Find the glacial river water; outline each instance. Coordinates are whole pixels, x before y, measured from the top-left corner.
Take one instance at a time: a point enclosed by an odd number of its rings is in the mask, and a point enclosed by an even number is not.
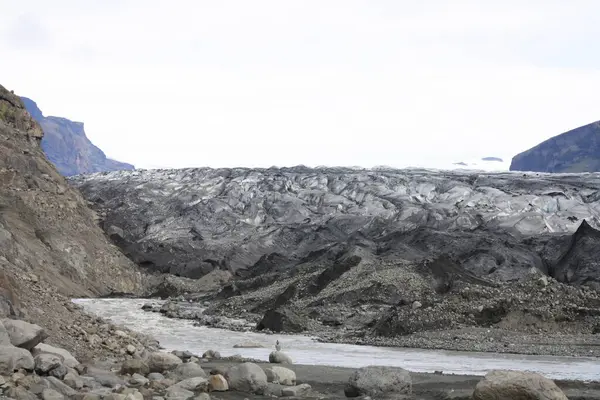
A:
[[[224,356],[239,354],[246,357],[267,360],[276,340],[280,341],[284,351],[292,357],[295,363],[350,367],[355,368],[368,365],[398,366],[416,372],[433,372],[438,369],[448,373],[483,375],[488,371],[494,369],[504,369],[527,370],[541,373],[550,378],[561,379],[600,380],[600,359],[590,358],[559,357],[428,350],[319,343],[310,337],[297,335],[270,335],[251,332],[244,333],[204,327],[195,327],[191,321],[168,319],[157,313],[141,311],[141,306],[148,300],[132,299],[78,299],[73,301],[82,305],[87,311],[110,320],[114,323],[154,336],[166,350],[188,350],[199,355],[209,349],[217,350]],[[236,344],[244,342],[254,342],[263,344],[266,348],[250,349],[232,348]]]

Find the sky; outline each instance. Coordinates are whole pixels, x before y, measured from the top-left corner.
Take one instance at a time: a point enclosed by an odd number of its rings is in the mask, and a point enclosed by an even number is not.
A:
[[[110,157],[135,164],[139,168],[225,167],[316,166],[438,166],[489,156],[509,158],[551,137],[600,119],[600,54],[598,50],[600,1],[594,0],[453,0],[175,0],[167,1],[151,0],[0,0],[0,84],[36,101],[45,115],[54,115],[84,122],[87,136]]]

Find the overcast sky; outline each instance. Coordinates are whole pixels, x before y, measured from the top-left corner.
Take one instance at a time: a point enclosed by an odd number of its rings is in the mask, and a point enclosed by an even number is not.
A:
[[[45,115],[56,115],[84,122],[87,134],[109,156],[142,167],[332,165],[435,166],[449,162],[491,156],[510,157],[554,135],[599,119],[600,68],[600,1],[592,0],[471,0],[313,0],[159,0],[0,0],[0,84],[36,101]]]

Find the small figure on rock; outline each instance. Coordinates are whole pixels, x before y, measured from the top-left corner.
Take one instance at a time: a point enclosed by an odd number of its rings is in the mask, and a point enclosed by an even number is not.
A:
[[[281,351],[281,346],[279,340],[277,340],[275,345],[275,349],[278,351]]]

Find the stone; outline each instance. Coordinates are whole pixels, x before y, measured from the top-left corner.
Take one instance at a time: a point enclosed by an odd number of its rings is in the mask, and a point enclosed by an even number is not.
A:
[[[188,390],[183,389],[183,388],[171,386],[166,390],[165,395],[165,399],[170,400],[187,400],[194,396],[194,393]]]
[[[135,372],[129,380],[129,383],[134,386],[137,387],[146,385],[150,380],[142,375],[139,374]]]
[[[181,381],[170,387],[176,387],[195,392],[198,391],[208,391],[208,380],[203,377],[195,377],[187,379]]]
[[[78,393],[72,388],[67,385],[60,380],[54,377],[50,376],[42,379],[49,385],[49,388],[53,389],[65,396],[71,397]]]
[[[49,371],[48,375],[51,376],[55,377],[61,380],[65,379],[64,378],[68,373],[69,372],[67,367],[62,364],[55,368],[54,368],[50,371]]]
[[[136,374],[147,375],[150,371],[149,366],[143,361],[139,359],[129,359],[122,362],[120,373],[123,375],[127,374],[131,375]]]
[[[293,362],[290,356],[289,356],[285,353],[281,351],[274,351],[270,353],[269,357],[269,361],[270,363],[289,364],[293,364]]]
[[[218,351],[210,350],[209,350],[204,353],[203,352],[202,358],[215,359],[220,359],[221,357],[220,353]]]
[[[261,344],[256,342],[242,342],[244,343],[236,344],[232,347],[235,348],[263,348],[266,347]]]
[[[229,386],[227,381],[223,375],[218,374],[216,375],[210,375],[208,379],[208,385],[209,391],[227,391],[229,390]]]
[[[61,365],[63,360],[60,356],[53,354],[46,353],[42,353],[35,356],[34,360],[35,364],[35,370],[38,374],[43,375],[47,374],[51,370]]]
[[[130,344],[131,345],[127,345],[125,349],[128,354],[132,355],[136,353],[136,347]]]
[[[282,396],[285,397],[299,397],[308,395],[312,389],[312,387],[308,384],[302,384],[300,385],[282,388]]]
[[[168,376],[171,379],[178,381],[196,377],[202,377],[206,379],[207,375],[200,365],[193,363],[184,363],[176,366],[175,369],[170,372]]]
[[[88,367],[87,374],[92,377],[93,377],[96,382],[105,387],[113,388],[119,385],[125,385],[125,381],[113,373],[109,371],[93,367]]]
[[[165,379],[165,377],[163,374],[154,372],[147,375],[147,378],[151,381],[161,381]]]
[[[200,394],[194,397],[193,400],[211,400],[211,398],[209,394],[207,393],[200,393]]]
[[[229,368],[226,376],[230,389],[245,392],[257,394],[263,394],[267,386],[267,378],[265,372],[255,363],[245,363],[234,365]]]
[[[377,397],[391,393],[404,395],[412,393],[412,380],[409,372],[401,368],[395,368],[379,366],[368,366],[356,370],[349,379],[344,391],[347,397],[372,396]]]
[[[267,377],[267,382],[278,383],[287,386],[292,386],[296,385],[296,376],[295,372],[287,368],[276,366],[265,368],[265,373]]]
[[[182,361],[186,361],[193,357],[194,356],[191,352],[187,351],[174,350],[172,353],[173,354],[180,358]]]
[[[79,390],[83,388],[84,384],[83,380],[78,376],[73,373],[68,372],[64,377],[62,381],[70,387],[76,390]]]
[[[156,352],[149,355],[148,366],[151,372],[159,372],[161,373],[175,369],[178,365],[182,364],[182,360],[178,357],[172,354],[163,352]]]
[[[30,371],[34,369],[35,365],[35,361],[30,352],[25,349],[9,345],[11,346],[0,346],[0,374],[5,376],[10,375],[15,371],[21,369],[29,370]]]
[[[414,301],[412,304],[412,309],[415,310],[420,309],[422,307],[422,303],[418,301]]]
[[[42,391],[42,400],[64,400],[64,395],[60,393],[53,389],[47,388]]]
[[[516,399],[539,400],[567,400],[566,396],[556,384],[551,380],[546,378],[539,374],[531,372],[512,371],[502,370],[495,370],[486,374],[484,378],[477,385],[472,395],[473,400],[509,400]]]
[[[19,386],[15,387],[13,387],[9,389],[5,393],[8,398],[11,398],[17,400],[38,400],[38,397],[23,387]]]
[[[0,345],[12,345],[9,334],[5,327],[4,326],[0,320]]]
[[[2,323],[8,333],[12,345],[18,347],[26,349],[31,351],[36,346],[48,337],[48,336],[44,329],[37,325],[28,323],[20,320],[4,319]]]
[[[32,349],[32,354],[35,356],[41,353],[46,353],[59,355],[63,360],[64,365],[70,368],[77,368],[78,365],[80,365],[79,361],[68,351],[64,349],[56,347],[44,343],[40,343]]]

